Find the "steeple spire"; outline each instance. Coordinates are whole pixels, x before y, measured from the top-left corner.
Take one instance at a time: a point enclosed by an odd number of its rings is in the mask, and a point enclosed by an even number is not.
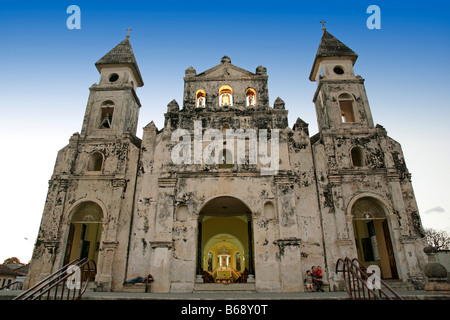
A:
[[[328,32],[324,26],[323,29],[323,33],[316,55],[312,69],[310,75],[310,80],[313,82],[319,69],[319,65],[323,60],[335,58],[347,57],[351,60],[353,64],[357,61],[358,55],[352,50],[343,43]],[[326,22],[322,20],[323,25]]]
[[[138,82],[138,86],[143,86],[143,82],[131,45],[129,39],[129,35],[128,33],[125,39],[95,63],[95,65],[100,73],[101,69],[108,66],[115,66],[122,65],[127,66],[131,68]],[[131,30],[131,27],[126,30]]]

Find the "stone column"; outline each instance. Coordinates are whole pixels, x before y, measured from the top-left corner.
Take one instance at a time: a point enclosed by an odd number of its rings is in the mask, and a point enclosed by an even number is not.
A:
[[[403,197],[402,191],[398,174],[390,172],[388,174],[388,183],[391,193],[392,198],[392,202],[394,213],[398,215],[398,217],[402,219],[402,225],[398,226],[400,233],[400,237],[409,237],[408,228],[408,222],[409,220],[407,215]]]
[[[64,215],[66,198],[68,188],[69,184],[69,179],[66,177],[61,177],[58,181],[58,190],[51,215],[51,224],[47,226],[51,227],[47,235],[50,237],[46,243],[51,243],[55,242],[59,244],[56,247],[51,244],[52,250],[52,254],[54,255],[51,259],[52,266],[49,272],[52,273],[58,270],[62,267],[65,245],[63,237],[62,239],[63,234],[61,226],[61,221]]]
[[[55,262],[55,259],[57,250],[61,245],[60,241],[54,240],[47,240],[43,242],[44,245],[44,249],[43,254],[41,258],[42,267],[40,271],[39,280],[40,280],[48,276],[52,273],[56,271],[62,267],[63,266],[59,266],[59,268]]]
[[[97,281],[97,290],[102,291],[110,291],[112,287],[113,271],[115,263],[119,263],[114,260],[116,250],[119,244],[117,237],[119,221],[124,191],[126,187],[126,180],[123,178],[116,178],[112,180],[112,185],[113,189],[112,192],[110,212],[106,218],[107,224],[103,226],[102,243],[102,248],[98,257],[96,283]]]
[[[394,172],[388,172],[388,182],[391,193],[393,209],[396,216],[395,218],[388,216],[388,220],[391,224],[392,229],[391,236],[393,244],[395,257],[399,271],[401,271],[401,277],[405,279],[411,276],[417,276],[417,270],[420,270],[415,252],[415,246],[416,238],[411,236],[409,230],[409,220],[407,215],[398,173]]]
[[[278,215],[280,235],[280,239],[285,239],[294,237],[297,238],[299,234],[297,221],[297,217],[295,213],[295,204],[294,183],[292,179],[288,176],[282,175],[284,176],[275,176],[274,179],[276,187]]]
[[[293,239],[281,239],[276,242],[279,248],[280,254],[281,287],[283,292],[299,292],[304,291],[301,267],[301,243],[300,239],[291,238]]]
[[[252,221],[248,219],[247,223],[248,237],[248,249],[249,269],[249,274],[247,280],[247,282],[255,282],[254,274],[253,257],[253,245],[252,226]]]
[[[112,274],[114,259],[114,254],[117,247],[118,243],[117,241],[102,241],[102,247],[101,254],[99,254],[96,279],[95,279],[98,291],[103,291],[107,292],[111,291],[112,279]]]
[[[176,178],[159,178],[158,181],[159,187],[159,191],[157,203],[155,222],[155,234],[154,239],[151,243],[152,251],[150,262],[150,269],[149,271],[153,276],[155,280],[152,285],[152,292],[169,292],[171,284],[170,273],[170,268],[172,259],[173,241],[173,237],[172,233],[175,202],[175,188],[177,180]]]
[[[281,290],[284,292],[296,292],[303,291],[303,284],[301,262],[301,251],[298,222],[295,210],[295,205],[294,182],[289,176],[283,176],[279,175],[274,177],[276,186],[278,205],[277,205],[279,221],[280,238],[276,242],[279,248],[280,254],[280,260]]]
[[[343,201],[342,186],[341,188],[342,182],[342,178],[339,174],[330,172],[328,179],[329,179],[329,184],[331,188],[333,200],[334,208],[335,219],[336,225],[335,224],[336,229],[337,239],[340,240],[351,240],[349,233],[348,220],[347,221],[346,216],[345,206]]]
[[[46,207],[46,210],[41,228],[47,229],[45,233],[47,238],[43,240],[45,250],[43,251],[40,274],[37,278],[42,279],[61,268],[64,255],[63,251],[65,247],[64,243],[64,239],[62,239],[61,224],[61,220],[63,216],[65,207],[65,203],[69,181],[65,175],[64,177],[60,177],[56,180],[57,190],[52,206]]]
[[[120,216],[122,209],[124,194],[125,188],[126,190],[127,183],[126,179],[122,178],[116,178],[112,180],[113,193],[112,194],[110,212],[108,216],[108,224],[106,230],[106,234],[104,238],[109,241],[113,241],[117,240],[118,228]]]
[[[197,246],[197,260],[196,279],[196,283],[203,283],[202,272],[202,221],[198,222],[198,227]]]
[[[152,248],[152,252],[150,264],[150,272],[153,276],[155,280],[152,285],[151,292],[169,292],[171,283],[170,280],[170,266],[171,264],[173,244],[172,241],[154,241],[150,243]]]
[[[158,178],[159,189],[159,193],[157,201],[157,208],[155,226],[155,241],[172,241],[172,232],[174,211],[175,201],[175,189],[177,178]]]
[[[277,211],[274,205],[272,214],[267,216],[264,211],[261,215],[255,208],[252,218],[253,225],[254,263],[254,267],[257,273],[257,277],[255,285],[258,292],[281,292],[280,273],[280,267],[279,248],[276,244],[276,240],[280,239],[279,234],[278,221],[275,216]],[[275,203],[276,201],[275,196],[265,200]],[[246,254],[245,259],[246,264],[249,258]]]

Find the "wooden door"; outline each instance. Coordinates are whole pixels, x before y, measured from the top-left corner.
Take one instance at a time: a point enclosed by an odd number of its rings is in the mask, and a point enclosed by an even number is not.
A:
[[[398,274],[394,255],[392,243],[388,226],[387,220],[384,220],[382,223],[384,236],[388,255],[389,261],[392,277],[392,279],[398,279]]]

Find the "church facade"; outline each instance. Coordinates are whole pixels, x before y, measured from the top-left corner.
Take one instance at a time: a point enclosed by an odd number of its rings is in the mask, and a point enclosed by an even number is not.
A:
[[[224,56],[218,65],[199,74],[190,66],[185,72],[182,108],[175,100],[168,104],[163,128],[158,129],[152,121],[144,127],[142,139],[136,136],[140,102],[135,90],[144,84],[128,36],[95,64],[100,74],[99,83],[91,86],[81,132],[70,137],[69,144],[58,152],[26,285],[31,286],[74,259],[91,258],[97,263],[96,290],[122,291],[125,280],[149,274],[155,279],[150,290],[154,292],[195,292],[196,285],[206,282],[251,283],[256,292],[304,292],[304,275],[313,266],[321,266],[329,290],[343,290],[342,278],[334,272],[336,261],[343,257],[357,258],[367,265],[378,265],[382,278],[398,282],[405,287],[422,288],[424,284],[422,269],[426,261],[423,253],[424,235],[408,169],[399,143],[390,138],[382,126],[374,125],[362,77],[353,73],[358,55],[324,29],[309,79],[318,83],[313,98],[316,110],[319,132],[310,137],[307,123],[299,119],[289,128],[284,100],[278,98],[269,106],[267,69],[259,65],[254,73],[232,65],[230,57]]]

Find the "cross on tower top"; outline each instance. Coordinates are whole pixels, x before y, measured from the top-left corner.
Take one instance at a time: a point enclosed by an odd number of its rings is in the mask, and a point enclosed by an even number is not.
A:
[[[129,28],[125,30],[129,31],[128,32],[126,36],[128,39],[130,36],[130,31],[133,29]]]
[[[323,26],[322,29],[324,32],[326,30],[325,23],[327,22],[322,19],[320,22]]]

